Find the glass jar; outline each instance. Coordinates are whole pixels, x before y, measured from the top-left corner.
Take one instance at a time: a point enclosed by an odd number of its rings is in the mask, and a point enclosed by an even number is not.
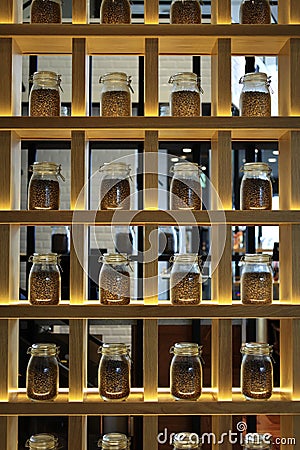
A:
[[[245,75],[241,78],[239,82],[243,85],[240,97],[240,115],[248,117],[271,117],[271,111],[270,78],[266,73],[256,72],[254,73],[249,73]]]
[[[50,434],[42,433],[38,434],[36,434],[31,436],[27,441],[25,445],[25,447],[29,448],[31,450],[43,450],[58,449],[58,439],[54,436]]]
[[[187,209],[192,210],[202,210],[202,190],[200,178],[201,174],[201,168],[195,163],[178,162],[171,167],[171,172],[173,172],[173,176],[170,187],[170,206],[172,210],[183,210]]]
[[[101,450],[128,450],[130,447],[130,438],[128,438],[125,434],[121,433],[106,433],[98,442],[98,447],[103,449]]]
[[[170,24],[201,24],[201,6],[199,0],[173,0],[171,4],[170,11]]]
[[[245,436],[243,445],[243,449],[245,450],[250,449],[254,449],[258,450],[259,449],[270,450],[273,448],[272,443],[272,438],[270,434],[249,433]]]
[[[100,99],[101,115],[104,116],[116,117],[127,116],[131,116],[131,92],[133,92],[131,84],[131,76],[129,76],[125,73],[121,72],[111,72],[113,73],[108,73],[100,77],[99,82],[101,85],[101,101]]]
[[[33,85],[30,92],[29,101],[29,115],[38,117],[43,116],[51,117],[54,116],[60,116],[60,91],[61,75],[54,72],[48,71],[38,71],[40,72],[35,72],[32,78]]]
[[[188,72],[181,72],[183,73],[178,73],[170,77],[169,82],[172,86],[172,90],[170,96],[170,112],[171,116],[179,116],[183,117],[190,116],[201,116],[201,105],[200,92],[203,92],[200,86],[200,80],[197,74]]]
[[[171,362],[170,369],[170,387],[171,395],[177,400],[196,400],[201,397],[202,387],[202,366],[201,361],[202,347],[196,343],[180,342],[182,343],[177,343],[170,349],[170,353],[174,355]]]
[[[186,432],[182,432],[175,434],[173,438],[173,449],[176,450],[194,450],[198,449],[202,447],[202,444],[200,438],[196,433]]]
[[[255,162],[253,163],[245,163],[241,170],[244,174],[241,183],[240,192],[241,210],[272,210],[272,195],[273,197],[271,178],[271,168],[267,164],[259,162]]]
[[[35,162],[30,169],[33,173],[29,183],[28,194],[28,210],[58,210],[60,202],[60,195],[59,176],[64,182],[65,180],[61,173],[61,166],[62,165],[50,162]]]
[[[31,6],[31,23],[62,23],[62,4],[61,0],[33,0]]]
[[[130,166],[124,163],[106,163],[98,170],[103,173],[103,175],[100,186],[100,209],[103,210],[130,209],[130,183],[129,179],[130,175]]]
[[[199,256],[196,254],[179,254],[174,256],[174,261],[170,276],[170,291],[171,303],[174,305],[186,305],[190,304],[195,305],[201,302],[202,295],[201,272],[199,264]]]
[[[242,345],[241,350],[243,356],[241,368],[241,390],[246,399],[251,400],[266,400],[271,397],[273,390],[273,366],[271,357],[272,351],[272,346],[266,343],[246,343]]]
[[[246,254],[242,259],[241,289],[241,299],[243,304],[265,304],[272,303],[273,297],[273,272],[271,262],[271,257],[267,254]]]
[[[37,343],[39,344],[34,344],[27,350],[27,354],[31,354],[31,356],[27,367],[26,378],[26,385],[27,397],[32,400],[41,401],[54,400],[58,394],[58,362],[57,357],[60,349],[53,343]]]
[[[102,0],[100,11],[100,23],[105,24],[131,24],[131,8],[129,0]]]
[[[102,354],[99,365],[98,378],[99,393],[103,400],[110,401],[121,401],[126,399],[130,393],[130,360],[128,347],[122,343],[112,343],[108,344],[104,343],[97,352]]]
[[[271,24],[271,10],[269,0],[243,0],[240,6],[240,24]]]
[[[59,304],[61,297],[61,277],[59,269],[59,258],[56,253],[40,254],[36,253],[29,258],[33,263],[29,276],[29,291],[28,295],[30,304],[35,305],[55,305]]]
[[[51,252],[61,254],[59,255],[68,254],[70,250],[70,231],[68,226],[54,226],[53,228],[52,226],[51,239]]]
[[[100,259],[103,264],[99,276],[99,291],[100,303],[104,305],[128,305],[130,302],[130,283],[129,260],[127,255],[111,253],[103,255]]]

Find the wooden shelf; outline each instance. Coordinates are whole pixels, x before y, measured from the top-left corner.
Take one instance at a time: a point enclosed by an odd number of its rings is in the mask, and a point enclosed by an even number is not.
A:
[[[217,38],[232,38],[232,55],[248,55],[251,48],[251,55],[277,55],[290,37],[298,38],[300,34],[300,25],[212,25],[208,24],[194,25],[172,25],[168,24],[152,25],[137,24],[127,25],[101,25],[96,24],[82,25],[76,25],[66,24],[62,25],[24,24],[0,24],[0,37],[10,37],[14,38],[22,54],[72,54],[72,38],[87,38],[87,51],[89,55],[106,54],[123,54],[140,55],[145,52],[145,38],[159,38],[159,55],[171,54],[211,55]]]
[[[142,210],[122,211],[70,210],[48,211],[7,210],[0,210],[0,224],[16,224],[24,226],[59,225],[72,225],[81,224],[93,226],[128,225],[138,226],[159,224],[160,226],[199,225],[204,225],[209,226],[217,224],[240,225],[266,225],[297,224],[300,220],[300,210],[249,211],[231,210],[217,210],[191,212],[183,211]]]
[[[277,302],[270,305],[243,305],[239,302],[235,302],[231,305],[219,305],[215,302],[204,302],[197,306],[188,306],[184,307],[171,305],[166,302],[159,302],[159,305],[143,305],[142,302],[135,302],[127,306],[105,306],[93,301],[88,301],[80,305],[71,305],[67,302],[62,302],[62,304],[55,306],[33,306],[23,301],[19,303],[12,303],[8,305],[0,304],[0,318],[9,319],[17,318],[21,317],[25,319],[47,318],[48,319],[80,319],[84,318],[89,319],[159,319],[204,318],[271,318],[275,319],[290,318],[300,318],[300,304],[282,303]]]
[[[8,117],[0,117],[0,131],[14,130],[21,139],[71,139],[71,131],[85,130],[87,139],[100,140],[112,140],[116,141],[127,140],[144,140],[146,131],[158,130],[158,140],[211,140],[217,131],[232,131],[232,139],[252,140],[256,139],[273,141],[279,139],[288,131],[300,131],[300,117],[281,117],[259,118],[237,117],[186,117],[182,118],[170,117],[123,117],[117,118],[99,117]]]

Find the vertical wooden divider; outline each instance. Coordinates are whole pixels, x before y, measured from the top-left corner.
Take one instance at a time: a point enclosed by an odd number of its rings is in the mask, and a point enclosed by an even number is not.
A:
[[[224,39],[217,39],[212,52],[211,61],[212,76],[211,83],[212,115],[217,116],[231,116],[231,43],[231,39],[226,38]]]
[[[231,24],[231,0],[215,0],[211,2],[211,20],[212,24]]]
[[[225,436],[224,441],[223,443],[218,443],[219,439],[221,439],[221,437],[223,433],[227,433],[231,430],[234,432],[236,431],[232,429],[232,416],[228,415],[224,416],[217,416],[213,415],[212,418],[212,428],[217,440],[217,442],[216,443],[212,445],[212,449],[228,450],[232,450],[232,445],[229,441],[228,436],[229,435]]]
[[[152,450],[157,450],[158,448],[158,443],[157,439],[158,433],[158,417],[156,416],[144,416],[143,419],[143,449]]]
[[[297,0],[279,0],[278,3],[278,23],[281,24],[299,24],[300,22],[300,2]]]
[[[18,435],[18,417],[16,416],[1,416],[0,419],[0,434],[3,447],[4,450],[17,450],[18,448],[18,441],[17,437]],[[6,442],[6,447],[5,445]]]
[[[214,393],[216,393],[219,401],[232,399],[232,323],[231,319],[213,319],[212,324],[212,389]]]
[[[72,0],[72,23],[75,24],[83,24],[88,23],[88,19],[89,15],[88,7],[89,3],[88,0]]]
[[[300,104],[299,100],[300,96],[300,81],[299,83],[300,71],[299,63],[300,55],[300,39],[290,38],[282,48],[278,56],[278,64],[279,68],[278,77],[279,107],[279,115],[286,116],[292,115],[293,116],[300,116]]]
[[[144,319],[143,324],[143,350],[144,372],[144,401],[157,401],[158,375],[158,321],[153,319]]]
[[[68,449],[71,450],[75,449],[78,450],[87,450],[87,416],[69,416],[68,423],[69,434],[68,435]]]
[[[87,46],[85,38],[73,38],[72,43],[72,116],[84,116],[88,114],[88,67],[89,67],[88,63]]]
[[[22,3],[17,0],[1,0],[0,17],[0,23],[17,23],[22,20],[20,19],[22,18],[21,14],[22,10],[21,8],[21,4]]]
[[[159,0],[145,0],[144,3],[144,23],[147,24],[158,24],[159,22]]]
[[[158,100],[158,74],[159,69],[158,48],[158,39],[154,38],[146,38],[145,41],[145,109],[145,116],[158,116],[158,109],[159,105]]]
[[[287,444],[283,440],[280,448],[282,450],[294,450],[298,448],[298,443],[300,440],[300,416],[290,416],[282,415],[280,418],[280,437],[283,438],[294,438],[295,440],[295,445],[291,443]]]

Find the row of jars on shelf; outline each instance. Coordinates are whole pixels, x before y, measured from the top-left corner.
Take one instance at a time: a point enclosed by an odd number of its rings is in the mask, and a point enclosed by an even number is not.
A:
[[[130,0],[102,0],[100,11],[100,23],[105,24],[131,24],[131,9]],[[201,24],[201,5],[199,0],[173,0],[170,9],[170,23],[175,24]],[[242,0],[240,7],[240,23],[245,24],[271,24],[271,12],[269,0]],[[62,0],[33,0],[31,8],[31,23],[62,23]]]
[[[193,450],[200,449],[206,440],[195,433],[189,432],[178,432],[172,438],[173,450]],[[123,433],[114,432],[105,434],[97,443],[98,448],[102,448],[104,450],[130,450],[130,439]],[[45,433],[39,433],[31,436],[26,443],[25,446],[32,450],[47,450],[51,449],[55,450],[61,448],[58,439],[53,435]],[[245,437],[241,439],[241,443],[244,449],[263,449],[267,450],[272,448],[272,438],[271,434],[250,433],[245,435]]]
[[[104,255],[101,259],[103,264],[100,271],[99,280],[99,291],[100,305],[129,305],[131,297],[131,270],[129,258],[126,254],[111,254]],[[241,291],[241,300],[243,304],[271,304],[273,299],[273,272],[270,255],[264,254],[247,254],[242,258]],[[29,276],[29,289],[28,298],[31,305],[58,305],[61,298],[61,278],[59,268],[59,258],[57,254],[50,253],[48,254],[34,254],[32,258],[33,264]],[[197,305],[201,303],[202,297],[202,278],[198,254],[178,254],[172,257],[173,264],[170,275],[170,300],[172,305]]]
[[[132,78],[125,73],[121,72],[111,72],[100,77],[101,90],[100,107],[102,116],[113,117],[131,116],[132,111],[131,92],[133,92],[131,84]],[[203,91],[200,85],[200,79],[195,73],[189,72],[183,72],[170,76],[169,83],[173,85],[170,96],[170,115],[178,117],[196,117],[201,115],[201,94]],[[29,114],[36,117],[45,116],[60,116],[60,104],[61,76],[55,72],[47,71],[40,71],[34,73],[32,78],[33,86],[30,93],[29,102]],[[271,116],[270,78],[265,73],[259,72],[245,74],[239,81],[243,85],[240,97],[240,115],[248,117],[267,117]]]
[[[202,209],[201,168],[196,163],[184,162],[174,163],[171,168],[172,178],[170,188],[170,209],[175,210],[191,210],[198,211]],[[60,190],[59,179],[64,179],[61,173],[61,165],[50,162],[35,162],[32,167],[33,174],[30,181],[28,191],[28,210],[59,210]],[[271,169],[269,165],[261,162],[244,163],[242,170],[244,174],[241,183],[240,194],[242,210],[272,210],[272,194]],[[100,188],[100,210],[130,210],[131,187],[130,166],[125,163],[107,163],[99,169],[102,173]]]
[[[170,352],[173,356],[170,366],[170,394],[176,400],[196,401],[201,397],[203,380],[202,367],[202,347],[196,343],[180,342],[170,348]],[[131,360],[128,346],[122,343],[103,343],[97,352],[101,354],[98,372],[98,387],[101,398],[105,401],[122,401],[127,399],[130,393],[131,383]],[[241,367],[241,392],[247,400],[268,400],[273,394],[273,379],[272,346],[266,343],[249,342],[242,345],[241,351],[243,355]],[[39,343],[33,345],[27,350],[31,355],[27,368],[26,377],[26,392],[29,399],[35,401],[48,401],[53,400],[58,396],[59,378],[58,358],[59,348],[54,343]]]

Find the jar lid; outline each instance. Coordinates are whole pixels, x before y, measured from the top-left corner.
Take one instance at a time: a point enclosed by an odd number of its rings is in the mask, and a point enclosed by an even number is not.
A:
[[[263,253],[261,254],[245,254],[241,259],[242,262],[249,263],[271,263],[272,259],[271,255]]]
[[[36,82],[41,85],[51,86],[55,82],[59,87],[61,83],[61,75],[56,73],[52,71],[38,71],[33,73],[33,75],[29,77],[29,81],[32,82]]]
[[[106,433],[98,442],[98,447],[102,447],[103,449],[107,449],[112,448],[118,450],[125,449],[129,447],[130,443],[130,438],[128,438],[125,434],[121,433]]]
[[[60,256],[56,253],[48,253],[42,254],[38,253],[34,253],[31,257],[30,255],[29,261],[35,263],[49,263],[55,264],[59,263]]]
[[[200,80],[200,76],[199,78],[198,75],[192,72],[180,72],[170,76],[170,77],[168,82],[171,84],[175,82],[175,83],[179,81],[188,81],[197,82]]]
[[[190,264],[199,263],[200,260],[201,262],[201,256],[200,256],[197,254],[191,253],[187,253],[189,254],[176,254],[170,258],[170,261],[176,263],[192,263]]]
[[[34,343],[36,344],[32,344],[32,346],[28,348],[27,353],[36,356],[54,356],[58,355],[59,351],[59,347],[54,343]]]
[[[117,162],[119,163],[112,162],[110,163],[104,163],[99,169],[100,172],[107,172],[105,171],[114,172],[126,172],[126,174],[129,174],[131,169],[130,165],[125,163]]]
[[[28,439],[25,445],[25,446],[34,449],[42,450],[47,449],[53,449],[57,448],[58,439],[54,436],[50,434],[42,433],[39,434],[36,434],[31,436],[29,440]]]
[[[104,343],[99,347],[98,352],[98,353],[102,353],[104,355],[114,355],[127,354],[129,353],[129,349],[127,345],[123,343]]]
[[[244,354],[255,355],[269,355],[271,354],[273,350],[273,346],[267,343],[249,342],[251,343],[243,343],[240,351]]]
[[[201,168],[197,163],[185,162],[177,162],[179,163],[175,163],[170,169],[171,172],[176,172],[180,171],[184,172],[188,171],[189,172],[195,172],[199,173],[201,172]]]
[[[241,169],[242,172],[262,172],[271,173],[272,171],[271,167],[267,164],[262,162],[253,162],[249,163],[245,163]]]
[[[180,343],[175,343],[175,345],[170,348],[170,352],[171,354],[180,355],[192,356],[201,355],[202,353],[202,346],[201,346],[196,343],[184,342],[178,342]]]
[[[177,448],[182,449],[186,449],[190,448],[194,449],[198,448],[202,446],[199,436],[196,433],[186,432],[175,433],[173,440],[173,445]]]
[[[253,81],[256,82],[260,81],[266,83],[266,84],[270,84],[271,80],[266,73],[260,72],[251,72],[253,73],[248,73],[241,77],[239,82],[241,83]]]
[[[269,434],[249,433],[245,435],[244,441],[244,445],[245,445],[250,449],[269,449],[272,444],[272,436]]]
[[[64,182],[65,180],[64,176],[61,173],[61,164],[59,164],[51,162],[47,162],[43,161],[45,162],[35,162],[31,165],[29,170],[34,173],[52,173],[58,175]]]
[[[108,264],[113,263],[127,263],[129,262],[129,258],[127,254],[123,253],[108,253],[103,255],[99,258],[99,262],[108,263]]]
[[[101,83],[110,82],[123,82],[127,84],[132,92],[134,93],[134,92],[131,85],[132,80],[132,76],[127,74],[123,72],[110,72],[100,76],[99,81],[100,85]]]

